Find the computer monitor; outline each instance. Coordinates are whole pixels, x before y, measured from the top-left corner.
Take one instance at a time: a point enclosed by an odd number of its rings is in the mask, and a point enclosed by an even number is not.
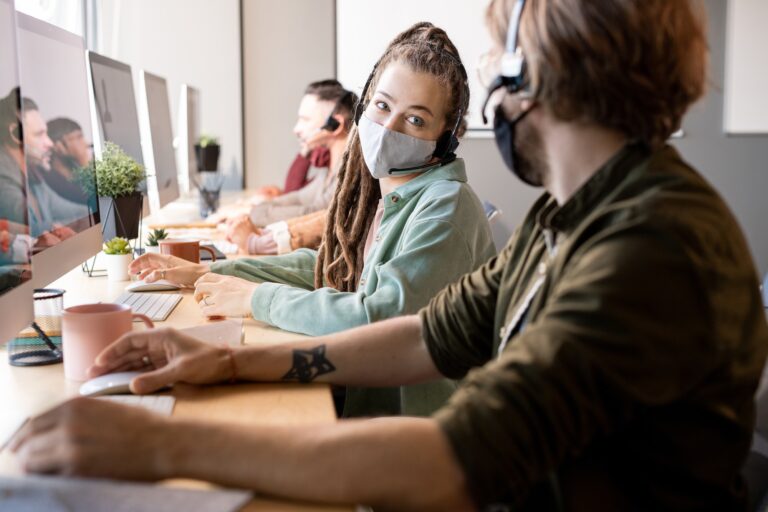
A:
[[[23,95],[22,106],[24,125],[25,154],[29,195],[28,211],[31,235],[35,240],[32,263],[37,270],[33,275],[32,281],[35,287],[44,287],[101,250],[102,240],[91,148],[92,130],[83,39],[79,36],[19,12],[17,18],[20,74]]]
[[[88,50],[88,57],[90,76],[90,89],[96,127],[94,135],[99,144],[98,156],[104,148],[104,142],[109,141],[115,143],[140,164],[144,166],[144,160],[138,111],[131,69],[129,65]],[[150,214],[146,180],[137,187],[143,192],[145,197],[143,212],[144,217]]]
[[[130,65],[126,64],[91,51],[88,51],[88,58],[91,74],[91,82],[97,113],[97,117],[103,140],[113,142],[122,148],[126,154],[144,166],[139,120]]]
[[[188,193],[194,190],[198,172],[194,146],[199,138],[200,131],[199,90],[191,86],[182,84],[179,104],[178,141],[177,150],[179,166],[179,186],[183,193]]]
[[[147,165],[150,203],[152,210],[156,211],[179,197],[179,191],[175,151],[173,147],[173,133],[167,84],[163,78],[142,70],[141,77],[141,85],[142,97],[141,106],[143,114],[142,125],[145,130],[145,161]]]
[[[20,99],[17,55],[15,10],[13,0],[0,0],[0,344],[7,342],[33,321],[33,286],[31,280],[31,238],[29,232],[26,198],[26,183],[23,167],[23,148],[20,137],[13,138],[12,132],[18,132],[20,126]]]

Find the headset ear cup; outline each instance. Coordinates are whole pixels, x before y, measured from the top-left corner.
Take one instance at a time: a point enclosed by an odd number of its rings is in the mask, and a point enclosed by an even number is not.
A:
[[[448,153],[454,153],[458,147],[459,145],[459,141],[455,134],[451,134],[450,138],[449,145]]]
[[[446,131],[440,136],[436,142],[436,147],[433,156],[437,158],[441,159],[447,156],[447,154],[451,152],[452,139],[455,138],[450,131]]]
[[[321,128],[323,130],[329,131],[330,132],[334,132],[340,126],[340,122],[331,115],[327,119],[325,123]]]

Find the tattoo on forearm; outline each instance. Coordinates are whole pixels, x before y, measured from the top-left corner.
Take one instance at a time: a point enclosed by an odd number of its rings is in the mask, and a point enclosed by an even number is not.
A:
[[[283,376],[282,380],[297,380],[303,383],[308,383],[320,376],[335,371],[335,366],[325,357],[326,345],[321,345],[309,350],[293,349],[293,367]]]

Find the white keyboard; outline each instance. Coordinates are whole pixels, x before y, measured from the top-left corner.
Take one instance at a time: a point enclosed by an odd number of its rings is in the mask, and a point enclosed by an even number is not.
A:
[[[175,403],[175,397],[166,395],[153,395],[106,395],[97,397],[97,399],[133,406],[144,408],[152,412],[166,416],[171,416]]]
[[[183,298],[181,294],[158,293],[143,293],[123,292],[114,302],[118,304],[124,304],[130,306],[133,313],[147,315],[152,321],[164,321]]]

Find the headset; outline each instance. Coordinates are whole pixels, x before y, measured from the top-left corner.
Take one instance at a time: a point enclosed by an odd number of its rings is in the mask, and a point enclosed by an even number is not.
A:
[[[456,159],[455,151],[459,145],[459,141],[456,135],[464,115],[463,102],[470,95],[467,73],[465,67],[457,57],[446,51],[435,47],[428,42],[414,42],[404,44],[413,46],[422,45],[432,46],[434,50],[452,59],[458,66],[463,82],[462,92],[463,96],[460,100],[456,121],[452,129],[444,132],[438,139],[432,156],[440,161],[406,168],[390,169],[388,173],[392,175],[407,173],[417,170],[448,164]],[[359,100],[355,108],[354,114],[355,124],[359,125],[359,121],[367,107],[367,103],[364,102],[376,72],[384,56],[376,63],[366,81]]]
[[[510,94],[519,93],[526,85],[526,77],[527,65],[522,50],[518,44],[520,23],[526,0],[517,0],[512,12],[508,28],[504,54],[501,59],[500,73],[494,80],[488,88],[487,95],[482,107],[483,124],[487,124],[486,109],[493,93],[504,86]]]
[[[15,118],[15,122],[6,126],[2,129],[8,129],[12,139],[21,146],[23,143],[23,131],[21,115],[21,98],[20,93],[17,88],[15,98],[13,90],[7,97],[1,99],[0,103],[2,110],[2,119],[8,119]]]
[[[327,118],[325,122],[320,128],[320,130],[325,130],[331,132],[335,131],[340,126],[340,122],[333,116],[338,113],[339,109],[353,94],[350,90],[345,90],[342,96],[338,99],[333,108],[331,112]]]

